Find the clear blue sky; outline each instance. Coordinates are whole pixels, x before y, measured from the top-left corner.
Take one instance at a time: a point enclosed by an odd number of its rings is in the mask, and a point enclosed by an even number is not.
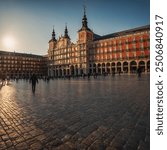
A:
[[[51,37],[51,33],[54,25],[56,36],[57,37],[64,33],[65,22],[67,24],[69,33],[71,40],[75,43],[77,39],[77,31],[81,28],[82,24],[83,10],[83,4],[86,3],[86,8],[88,23],[89,28],[93,30],[96,34],[103,35],[123,30],[137,27],[145,25],[150,24],[150,0],[1,0],[0,3],[0,50],[12,51],[30,53],[44,55],[42,54],[47,54],[48,42]]]

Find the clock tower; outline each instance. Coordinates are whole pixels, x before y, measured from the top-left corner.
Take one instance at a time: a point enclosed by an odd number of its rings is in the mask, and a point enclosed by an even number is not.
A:
[[[88,25],[86,14],[86,10],[84,6],[84,15],[82,19],[82,27],[78,32],[78,42],[80,43],[84,43],[88,42],[93,41],[93,32],[89,29],[87,23]]]
[[[51,40],[49,40],[49,46],[48,53],[48,57],[49,61],[53,62],[54,60],[54,53],[56,46],[57,41],[55,37],[56,37],[55,32],[53,27],[52,36]]]
[[[90,45],[93,41],[93,34],[92,30],[88,28],[88,24],[86,14],[86,10],[84,6],[84,14],[82,20],[82,26],[80,30],[78,32],[78,41],[77,41],[79,53],[80,67],[81,73],[88,74],[89,72],[89,49]]]

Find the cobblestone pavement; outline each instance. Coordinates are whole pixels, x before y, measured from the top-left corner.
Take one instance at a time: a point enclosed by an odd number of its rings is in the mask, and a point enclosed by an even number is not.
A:
[[[40,149],[49,150],[125,150],[149,150],[150,139],[149,114],[149,75],[144,75],[139,79],[134,75],[129,76],[124,75],[120,76],[110,77],[95,79],[77,79],[65,80],[61,79],[57,80],[50,80],[48,83],[44,81],[39,80],[35,94],[32,93],[30,83],[26,81],[22,80],[10,82],[10,84],[2,87],[0,90],[0,150],[6,149],[13,150],[32,149],[36,150]]]

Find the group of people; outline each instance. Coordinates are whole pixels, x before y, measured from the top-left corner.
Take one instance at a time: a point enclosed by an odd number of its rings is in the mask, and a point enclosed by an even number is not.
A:
[[[35,93],[36,85],[37,82],[38,84],[38,79],[36,75],[34,74],[33,73],[30,79],[30,83],[32,84],[32,92]],[[3,85],[8,85],[10,80],[11,79],[7,76],[8,77],[2,76],[0,78],[0,87],[5,86]]]
[[[38,84],[38,77],[33,73],[31,77],[30,76],[30,80],[29,80],[32,85],[32,92],[35,93],[36,87],[37,82]],[[0,84],[1,82],[1,87],[6,84],[8,84],[9,80],[8,76],[7,78],[3,77],[1,77]],[[138,77],[141,77],[142,69],[139,67],[137,70]],[[84,74],[83,74],[82,77],[85,78],[87,76],[89,80],[91,75],[89,73],[88,75]],[[98,75],[99,74],[93,74],[93,77],[96,79]],[[115,72],[113,72],[112,75],[113,77],[115,74]],[[47,80],[48,81],[49,81],[49,77],[45,79]],[[108,74],[103,74],[103,76],[106,76]],[[68,78],[69,80],[71,76],[68,76]],[[120,71],[119,74],[120,76]]]
[[[8,85],[10,80],[8,75],[6,78],[5,76],[1,76],[0,79],[0,85],[1,87],[5,85]]]

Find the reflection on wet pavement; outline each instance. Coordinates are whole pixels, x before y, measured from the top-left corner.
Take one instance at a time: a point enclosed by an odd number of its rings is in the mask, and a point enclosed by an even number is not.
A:
[[[36,88],[35,94],[32,93],[31,88],[31,84],[26,80],[12,81],[9,85],[3,86],[0,90],[0,149],[58,149],[67,150],[78,149],[111,150],[138,150],[148,150],[149,148],[150,129],[149,124],[149,75],[144,75],[139,79],[135,76],[125,76],[108,77],[88,80],[86,79],[76,79],[66,80],[60,79],[47,82],[40,80]]]

